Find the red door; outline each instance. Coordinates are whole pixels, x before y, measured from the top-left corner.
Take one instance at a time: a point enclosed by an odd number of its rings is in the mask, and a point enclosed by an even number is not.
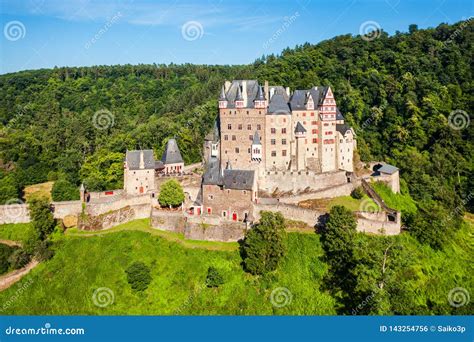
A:
[[[139,190],[140,193],[143,193],[144,192],[144,188],[142,187],[140,187]]]
[[[197,215],[201,215],[201,208],[197,208]]]
[[[237,213],[234,212],[232,215],[232,219],[233,221],[237,221]]]

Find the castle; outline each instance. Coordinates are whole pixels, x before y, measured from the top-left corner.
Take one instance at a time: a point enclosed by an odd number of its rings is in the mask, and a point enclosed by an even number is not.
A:
[[[202,184],[202,210],[210,214],[215,214],[235,220],[247,220],[251,211],[251,203],[257,201],[259,189],[275,190],[267,183],[279,172],[288,175],[281,180],[291,183],[293,176],[325,174],[341,171],[353,173],[353,157],[356,141],[352,128],[345,124],[343,116],[337,106],[331,87],[313,87],[309,89],[291,91],[281,86],[270,86],[266,81],[263,87],[255,80],[235,80],[223,84],[218,101],[219,115],[213,130],[205,139],[204,152],[206,168]],[[304,187],[311,188],[311,179],[307,177],[308,181]],[[317,180],[322,178],[311,178]]]

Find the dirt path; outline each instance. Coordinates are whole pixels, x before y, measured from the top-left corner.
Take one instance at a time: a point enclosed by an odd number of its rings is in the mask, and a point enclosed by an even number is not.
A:
[[[0,239],[0,244],[4,244],[9,246],[11,247],[15,246],[18,247],[22,247],[22,244],[20,242],[11,240]]]
[[[32,269],[38,265],[39,263],[38,261],[33,259],[31,262],[24,267],[6,274],[0,277],[0,291],[2,291],[8,288],[12,285],[17,282],[24,276],[29,273]]]

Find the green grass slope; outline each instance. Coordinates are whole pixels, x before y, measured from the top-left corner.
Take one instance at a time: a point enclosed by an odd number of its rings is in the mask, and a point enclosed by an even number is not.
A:
[[[202,248],[188,248],[180,244],[146,232],[134,230],[111,233],[88,237],[66,236],[60,240],[54,258],[41,264],[14,286],[0,293],[0,303],[6,303],[16,295],[19,288],[25,284],[26,289],[6,307],[0,306],[3,314],[64,315],[74,314],[93,315],[114,315],[225,314],[334,314],[334,301],[328,294],[320,292],[319,287],[327,266],[318,259],[322,252],[317,235],[289,233],[289,253],[278,271],[264,278],[251,276],[242,271],[238,251],[219,251]],[[150,266],[153,279],[148,289],[141,293],[133,292],[127,281],[125,270],[134,261],[141,261]],[[93,299],[94,290],[102,287],[112,289],[114,296],[113,304],[103,307],[95,306]],[[206,288],[205,283],[207,270],[212,264],[224,275],[225,284],[217,288]],[[280,287],[287,288],[291,293],[291,301],[282,308],[273,306],[270,299],[272,291]]]

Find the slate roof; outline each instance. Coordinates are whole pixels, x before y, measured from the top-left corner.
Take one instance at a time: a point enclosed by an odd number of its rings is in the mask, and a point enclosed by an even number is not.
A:
[[[221,91],[220,95],[219,100],[226,100],[225,90],[224,86],[221,87]]]
[[[320,96],[320,89],[324,88],[322,87],[312,87],[311,89],[303,90],[296,90],[294,91],[290,100],[290,106],[292,110],[305,110],[308,97],[308,94],[311,94],[312,97],[316,108],[319,102]]]
[[[303,125],[299,122],[297,122],[297,124],[295,128],[295,133],[305,133],[306,131],[306,130]]]
[[[132,151],[127,150],[125,159],[129,170],[136,170],[140,169],[140,158],[141,160],[140,154],[143,153],[144,169],[155,169],[155,161],[153,153],[153,150],[130,150]]]
[[[270,99],[267,113],[272,114],[276,114],[276,115],[280,114],[285,115],[290,114],[289,100],[286,91],[283,87],[279,86],[271,86],[274,90],[274,94]]]
[[[224,172],[223,181],[224,187],[228,189],[247,190],[252,190],[253,184],[254,184],[255,172],[254,170],[239,170],[225,169]]]
[[[183,160],[179,149],[177,143],[175,139],[169,139],[161,160],[164,164],[170,164],[181,163],[185,162]]]
[[[388,164],[384,164],[384,165],[376,171],[383,173],[392,174],[399,170],[398,168],[392,165]]]
[[[221,185],[224,183],[223,182],[220,171],[220,166],[219,168],[220,163],[219,159],[215,158],[211,158],[209,162],[207,163],[205,173],[204,171],[203,178],[203,184],[208,185]]]
[[[343,136],[345,135],[347,131],[351,129],[351,127],[345,124],[336,124],[336,130],[342,134]]]
[[[262,101],[266,100],[265,99],[264,91],[261,86],[258,86],[257,94],[256,95],[255,100]]]
[[[338,107],[336,107],[336,120],[344,120],[344,117],[340,111]]]
[[[227,104],[227,108],[235,108],[235,101],[239,91],[241,94],[242,92],[240,87],[243,85],[243,80],[233,80],[226,94],[226,98],[228,102]],[[253,102],[256,97],[258,91],[259,85],[256,80],[246,80],[247,106],[249,108],[253,108],[254,104]]]

